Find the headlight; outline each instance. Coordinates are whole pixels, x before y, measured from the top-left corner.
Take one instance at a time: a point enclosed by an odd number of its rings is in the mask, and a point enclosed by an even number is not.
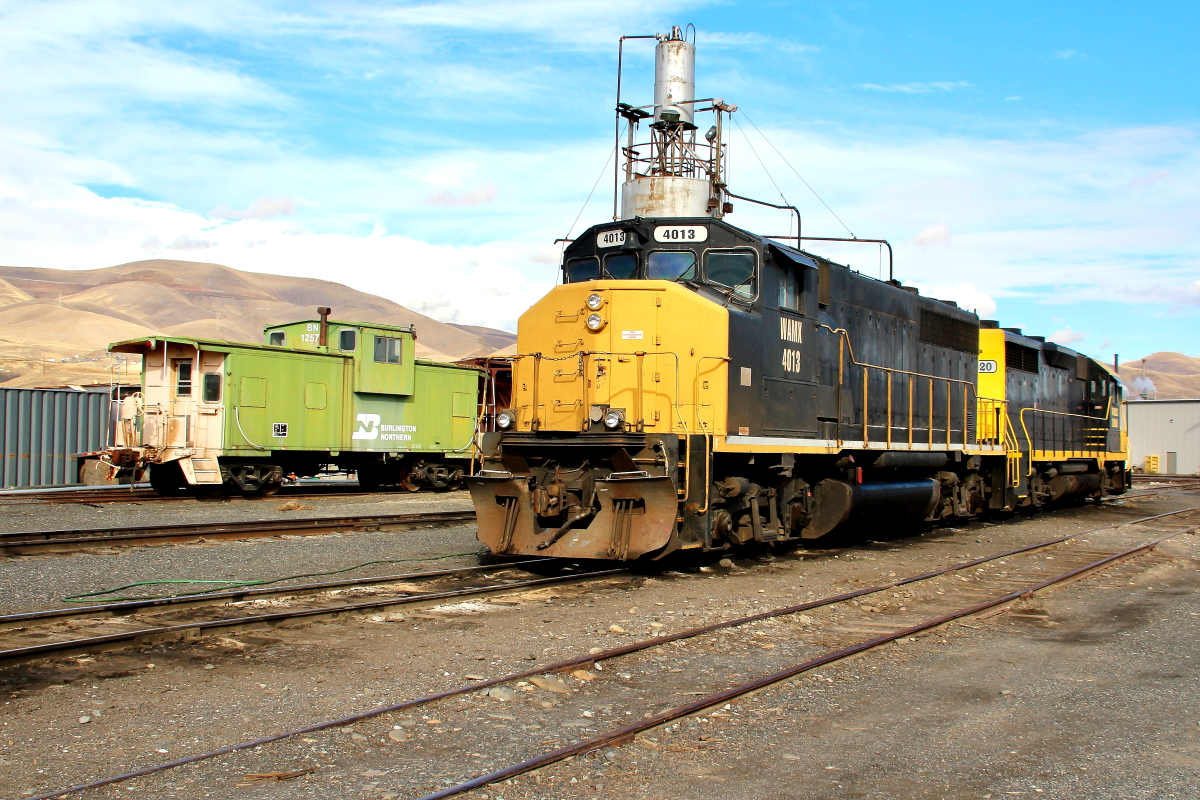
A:
[[[593,313],[587,317],[586,324],[589,329],[593,331],[598,331],[604,327],[605,323],[603,317],[599,314]]]
[[[603,296],[592,292],[587,299],[587,307],[593,311],[598,311],[603,305]]]
[[[496,417],[496,426],[502,430],[507,430],[515,425],[516,421],[516,413],[512,410],[506,409],[499,412]]]
[[[610,409],[606,414],[604,418],[604,423],[605,427],[611,430],[617,429],[623,426],[625,419],[624,411],[620,409]]]

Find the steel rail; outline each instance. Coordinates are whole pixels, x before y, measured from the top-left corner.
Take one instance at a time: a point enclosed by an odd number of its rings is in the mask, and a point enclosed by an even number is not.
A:
[[[153,525],[73,530],[52,530],[0,533],[0,554],[23,550],[37,552],[66,546],[71,549],[103,543],[165,543],[200,539],[224,539],[286,534],[309,535],[340,530],[359,530],[395,525],[442,524],[475,520],[474,509],[391,515],[303,518],[223,523],[201,523],[172,526]]]
[[[878,636],[848,647],[829,652],[787,668],[665,711],[606,733],[489,773],[459,784],[424,795],[417,800],[437,800],[453,796],[576,756],[605,747],[626,743],[639,733],[759,690],[819,667],[866,651],[887,643],[935,628],[953,621],[1031,596],[1036,592],[1150,550],[1165,540],[1200,529],[1195,527],[1168,534],[1143,544],[1106,557],[996,598],[978,603],[890,633]]]
[[[210,601],[229,600],[235,602],[265,596],[320,591],[348,586],[362,586],[422,578],[449,577],[463,573],[485,571],[498,571],[526,565],[545,563],[552,559],[536,558],[520,561],[413,573],[271,587],[250,587],[216,592],[192,594],[166,598],[119,600],[107,603],[10,614],[0,616],[0,626],[38,621],[62,619],[106,613],[124,615],[144,609],[167,606],[186,607],[214,604]]]
[[[541,578],[525,581],[419,594],[331,606],[295,610],[147,628],[100,636],[66,640],[4,650],[0,650],[0,662],[22,661],[75,651],[90,651],[100,647],[152,637],[178,636],[186,634],[202,635],[215,630],[244,627],[250,625],[269,625],[291,620],[333,616],[366,610],[502,592],[627,573],[628,569],[611,569],[599,571]]]
[[[108,490],[98,492],[58,493],[18,496],[0,494],[0,501],[11,501],[6,505],[31,504],[74,504],[97,503],[178,501],[221,502],[232,500],[252,500],[267,501],[281,499],[351,497],[377,494],[359,489],[344,489],[339,488],[318,492],[293,492],[283,491],[270,495],[253,494],[249,495],[237,494],[208,496],[202,495],[160,495],[152,490],[138,489],[124,492]],[[405,491],[402,496],[410,494]]]
[[[668,642],[691,638],[720,629],[736,627],[764,619],[798,613],[815,608],[832,605],[859,597],[889,590],[895,587],[937,577],[1001,558],[1050,546],[1111,529],[1139,524],[1194,511],[1200,511],[1200,506],[1179,510],[1114,524],[1022,547],[879,585],[757,614],[643,640],[603,651],[560,661],[350,715],[188,756],[114,776],[68,787],[26,799],[31,800],[47,800],[136,778],[294,737],[352,724],[378,716],[474,692],[481,689],[544,674],[564,671],[658,646]],[[1190,528],[1164,537],[1169,538],[1197,529]]]

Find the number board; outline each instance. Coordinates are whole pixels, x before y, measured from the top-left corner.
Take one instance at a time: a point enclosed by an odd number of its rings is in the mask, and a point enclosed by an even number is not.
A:
[[[998,370],[998,363],[994,360],[980,360],[978,363],[978,373],[985,374],[996,373]]]
[[[678,243],[703,242],[707,240],[708,231],[706,226],[697,225],[693,226],[657,226],[654,231],[654,237],[657,242]]]
[[[598,233],[596,239],[596,247],[601,248],[625,245],[627,234],[625,230],[611,230]]]

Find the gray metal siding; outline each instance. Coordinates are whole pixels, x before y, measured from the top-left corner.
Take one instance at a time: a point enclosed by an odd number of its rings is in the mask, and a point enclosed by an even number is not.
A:
[[[3,448],[0,464],[0,487],[9,488],[49,485],[78,484],[73,455],[102,449],[109,441],[111,420],[108,393],[50,389],[13,389],[0,387],[0,442]]]
[[[1200,474],[1200,400],[1181,400],[1177,401],[1131,401],[1125,404],[1132,466],[1144,467],[1146,455],[1158,455],[1160,472],[1166,473],[1168,466],[1168,453],[1176,453],[1176,470],[1178,474]]]

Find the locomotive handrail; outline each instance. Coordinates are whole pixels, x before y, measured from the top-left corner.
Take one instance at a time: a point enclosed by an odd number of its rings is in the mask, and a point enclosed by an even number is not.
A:
[[[946,447],[952,447],[953,399],[950,389],[953,383],[963,386],[963,415],[962,446],[969,446],[970,429],[968,425],[969,411],[969,400],[973,397],[977,405],[982,400],[1007,406],[1006,400],[980,397],[974,383],[968,380],[932,375],[898,368],[859,362],[855,356],[849,333],[845,328],[834,328],[819,322],[818,329],[823,328],[839,337],[838,374],[838,407],[837,440],[841,443],[842,409],[842,393],[845,382],[843,345],[849,349],[849,359],[851,364],[863,369],[863,447],[869,445],[869,410],[868,369],[880,370],[888,376],[888,417],[886,429],[887,443],[890,448],[892,443],[891,374],[909,376],[909,421],[907,429],[911,446],[914,428],[912,418],[912,378],[922,378],[930,381],[927,439],[928,445],[933,446],[934,421],[933,392],[934,381],[945,381],[947,388],[946,407]]]
[[[1075,420],[1099,421],[1108,422],[1111,409],[1111,398],[1104,417],[1098,417],[1029,407],[1021,409],[1018,415],[1029,451],[1030,462],[1028,474],[1032,474],[1033,454],[1036,449],[1046,452],[1048,448],[1035,448],[1032,436],[1027,425],[1025,415],[1030,412],[1049,416]],[[1088,447],[1085,439],[1078,442],[1070,442],[1072,446],[1068,449],[1064,430],[1064,435],[1062,443],[1063,449],[1052,449],[1048,452],[1068,454],[1069,453],[1078,457],[1085,457],[1090,454],[1107,452],[1107,438],[1102,448]],[[1090,432],[1110,430],[1108,425],[1100,426],[1092,425],[1077,430],[1085,435]]]
[[[649,356],[670,356],[674,358],[675,393],[672,406],[684,433],[688,433],[689,429],[680,409],[680,373],[679,354],[673,351],[641,351],[629,352],[607,351],[584,351],[564,356],[547,356],[541,353],[519,354],[512,356],[514,364],[514,385],[516,384],[515,367],[521,359],[534,358],[535,368],[532,393],[531,412],[533,416],[531,423],[531,430],[538,430],[539,424],[537,399],[539,380],[539,366],[541,361],[557,361],[578,360],[579,364],[578,374],[582,376],[583,383],[582,396],[582,405],[586,411],[588,404],[586,369],[586,359],[590,356],[624,356],[638,359],[638,378],[640,386],[644,369],[644,357]],[[639,421],[641,421],[643,401],[640,390],[637,395]]]

